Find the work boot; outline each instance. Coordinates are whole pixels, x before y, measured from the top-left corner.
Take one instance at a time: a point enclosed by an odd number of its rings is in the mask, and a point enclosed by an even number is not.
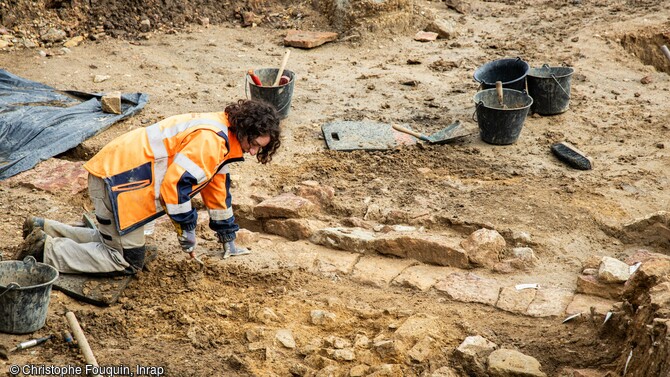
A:
[[[223,259],[227,259],[231,257],[236,256],[246,255],[251,253],[251,251],[246,248],[242,247],[236,246],[234,241],[230,241],[224,244],[224,252],[222,258]]]
[[[33,256],[38,261],[43,261],[44,257],[44,248],[47,235],[42,229],[36,228],[25,238],[23,243],[14,257],[15,260],[23,260],[27,256]]]
[[[43,230],[44,230],[44,225],[45,221],[44,218],[31,216],[26,218],[23,224],[23,233],[22,235],[24,239],[31,234],[33,230],[37,228]]]

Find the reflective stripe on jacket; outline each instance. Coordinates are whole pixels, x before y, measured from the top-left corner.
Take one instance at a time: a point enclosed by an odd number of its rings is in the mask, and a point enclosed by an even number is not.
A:
[[[194,229],[197,221],[197,212],[192,206],[190,199],[202,190],[201,195],[210,212],[211,220],[231,220],[233,216],[226,163],[243,160],[243,152],[235,134],[228,134],[229,123],[224,112],[175,115],[155,124],[129,132],[112,141],[83,166],[91,173],[105,180],[110,194],[120,234],[125,234],[166,213],[185,230]]]

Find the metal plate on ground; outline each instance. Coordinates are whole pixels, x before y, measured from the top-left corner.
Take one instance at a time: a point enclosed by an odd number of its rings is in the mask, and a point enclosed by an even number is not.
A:
[[[112,277],[103,277],[87,274],[67,274],[61,273],[52,287],[75,299],[98,306],[108,306],[116,303],[122,293],[128,285],[134,276],[132,275]],[[154,247],[148,248],[145,257],[145,265],[157,257],[157,251]]]
[[[390,124],[366,120],[362,121],[339,121],[327,123],[321,126],[324,137],[328,148],[332,150],[348,151],[357,150],[381,150],[392,149],[398,146],[405,145],[412,145],[417,143],[417,139],[412,136],[393,130]],[[408,124],[402,126],[409,128]]]

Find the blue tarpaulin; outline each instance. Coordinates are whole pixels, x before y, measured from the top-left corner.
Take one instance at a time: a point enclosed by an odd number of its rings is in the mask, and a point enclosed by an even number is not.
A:
[[[43,84],[19,77],[4,70],[0,70],[0,181],[31,168],[41,161],[62,153],[78,145],[85,140],[97,134],[119,120],[132,116],[144,107],[149,95],[141,93],[122,94],[122,114],[112,114],[103,112],[100,100],[103,94],[94,94],[75,91],[60,91]]]

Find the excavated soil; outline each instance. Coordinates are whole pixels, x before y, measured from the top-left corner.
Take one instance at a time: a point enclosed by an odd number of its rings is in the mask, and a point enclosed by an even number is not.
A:
[[[540,263],[531,270],[501,276],[479,268],[472,272],[514,282],[534,282],[573,290],[584,260],[599,254],[623,259],[641,248],[667,254],[667,240],[651,240],[643,230],[622,237],[622,224],[668,208],[670,64],[658,47],[670,43],[669,4],[664,1],[602,1],[527,0],[523,1],[474,1],[454,7],[455,2],[419,1],[380,2],[343,14],[325,2],[143,2],[13,1],[0,3],[3,34],[14,34],[16,42],[0,53],[0,67],[20,76],[58,88],[94,92],[146,92],[151,100],[140,114],[115,125],[58,158],[84,161],[114,137],[177,113],[219,111],[229,102],[244,97],[244,74],[248,69],[279,66],[286,28],[340,32],[340,39],[311,50],[292,49],[288,68],[297,74],[291,112],[283,124],[282,149],[270,166],[261,166],[250,159],[232,168],[234,197],[251,200],[290,191],[302,181],[312,180],[334,188],[335,197],[319,218],[334,226],[362,218],[371,223],[422,227],[427,232],[453,232],[464,236],[481,227],[495,228],[513,245],[520,231],[529,234]],[[396,287],[374,288],[337,276],[320,276],[285,264],[261,269],[220,261],[212,251],[219,247],[210,231],[199,228],[199,244],[208,264],[204,271],[185,261],[168,222],[159,222],[151,242],[158,247],[159,257],[130,284],[117,304],[104,309],[81,303],[54,291],[46,326],[33,336],[65,331],[64,311],[76,312],[100,365],[163,366],[170,376],[289,376],[308,354],[309,344],[333,335],[350,340],[384,338],[409,316],[421,313],[441,318],[431,359],[413,363],[361,349],[355,362],[339,361],[332,375],[344,375],[359,362],[378,368],[383,364],[400,364],[404,376],[425,376],[445,365],[462,372],[451,352],[468,336],[478,335],[536,358],[548,376],[558,376],[565,367],[590,368],[620,376],[625,349],[623,330],[587,320],[561,325],[561,318],[534,318],[508,313],[488,306],[454,302],[434,292],[422,292]],[[407,124],[428,135],[459,119],[475,131],[473,98],[479,87],[471,75],[481,64],[504,57],[521,57],[532,66],[574,66],[570,110],[557,116],[530,115],[516,144],[496,147],[482,142],[477,133],[445,145],[420,144],[379,151],[334,152],[326,148],[320,126],[334,120],[369,120]],[[48,193],[20,184],[0,185],[0,250],[7,259],[21,242],[21,225],[25,216],[38,215],[73,224],[90,205],[85,193]],[[81,354],[58,340],[14,355],[2,365],[24,364],[82,365]],[[549,147],[557,141],[569,141],[592,157],[594,170],[573,170],[552,156]],[[255,254],[320,248],[304,240],[295,242],[263,233],[251,247]],[[414,34],[435,19],[452,20],[457,36],[425,43],[413,40]],[[69,37],[86,36],[84,43],[63,52],[59,43],[41,41],[39,36],[52,26],[65,31]],[[308,316],[316,308],[337,314],[337,328],[313,326]],[[298,347],[293,349],[272,343],[276,329],[291,328]],[[0,343],[10,346],[28,337],[2,334]],[[22,48],[22,37],[37,41],[33,48]],[[110,75],[109,80],[95,84],[94,75]],[[272,345],[249,350],[255,342]],[[152,26],[143,30],[141,22],[147,18]]]

